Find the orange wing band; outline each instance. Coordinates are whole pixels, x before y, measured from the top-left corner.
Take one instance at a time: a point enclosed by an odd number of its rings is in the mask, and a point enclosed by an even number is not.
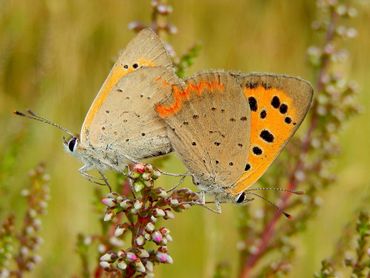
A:
[[[195,84],[191,83],[187,84],[187,86],[183,89],[182,89],[175,85],[172,87],[173,101],[169,106],[161,104],[156,105],[156,110],[160,117],[165,118],[175,114],[181,110],[182,105],[185,101],[189,101],[191,99],[192,93],[201,96],[205,91],[210,93],[216,90],[224,91],[224,84],[217,81],[201,81]]]

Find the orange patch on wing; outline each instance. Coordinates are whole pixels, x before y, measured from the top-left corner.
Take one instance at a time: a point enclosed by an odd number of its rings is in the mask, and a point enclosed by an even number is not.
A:
[[[236,183],[234,187],[229,190],[231,194],[236,195],[242,192],[252,185],[261,177],[277,156],[293,132],[297,118],[297,111],[293,104],[292,98],[285,94],[283,90],[274,88],[268,89],[260,86],[254,89],[248,88],[244,89],[244,93],[247,99],[252,98],[256,99],[257,111],[251,111],[251,123],[250,146],[248,157],[248,162],[250,169],[243,173]],[[273,141],[269,142],[261,137],[261,132],[265,130],[273,136]],[[276,108],[272,106],[272,100],[275,95],[279,98],[280,106]],[[253,151],[254,146],[262,149],[262,154],[256,155]],[[287,110],[284,114],[279,110],[282,104],[287,105]],[[284,122],[287,117],[291,118],[291,123]],[[266,115],[263,119],[261,115],[261,111],[265,111]]]
[[[224,84],[217,81],[201,81],[195,84],[190,82],[184,89],[182,89],[175,85],[172,88],[173,102],[167,106],[162,104],[158,104],[155,108],[160,117],[165,118],[170,116],[176,113],[181,110],[182,103],[190,99],[192,92],[200,96],[206,91],[212,92],[215,90],[224,90]]]
[[[98,94],[97,98],[94,101],[89,110],[84,123],[84,129],[88,129],[92,122],[96,114],[99,110],[103,104],[105,100],[114,87],[119,81],[122,77],[136,70],[130,64],[126,70],[123,65],[117,63],[112,69],[110,74],[104,83]],[[143,58],[139,58],[137,63],[141,68],[141,66],[148,67],[152,67],[156,65],[151,61]]]

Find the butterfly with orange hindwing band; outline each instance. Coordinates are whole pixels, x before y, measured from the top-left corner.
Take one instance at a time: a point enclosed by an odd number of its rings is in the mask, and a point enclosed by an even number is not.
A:
[[[309,83],[299,78],[275,74],[255,73],[247,74],[218,71],[212,71],[197,74],[185,81],[185,86],[181,84],[173,86],[172,95],[157,105],[155,109],[158,114],[167,124],[168,135],[174,149],[179,155],[193,177],[193,181],[203,194],[214,195],[217,211],[221,210],[220,203],[229,202],[243,203],[247,201],[248,188],[260,178],[272,163],[300,125],[309,109],[313,94],[313,89]]]
[[[24,113],[16,111],[17,115],[23,116],[53,125],[66,132],[72,137],[68,140],[64,139],[64,146],[67,151],[81,160],[85,165],[79,169],[81,174],[93,182],[109,185],[103,173],[107,169],[112,169],[121,173],[129,162],[166,154],[173,150],[168,139],[165,124],[157,115],[153,109],[155,104],[160,101],[171,93],[171,85],[184,82],[176,76],[171,59],[159,37],[151,29],[144,29],[129,43],[118,59],[93,102],[86,116],[82,126],[80,135],[76,135],[68,130],[41,117],[30,111]],[[101,178],[91,176],[86,172],[95,168],[100,174]]]

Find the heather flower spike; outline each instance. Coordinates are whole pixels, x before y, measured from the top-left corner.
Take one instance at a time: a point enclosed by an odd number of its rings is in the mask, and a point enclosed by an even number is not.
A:
[[[114,192],[108,194],[102,198],[102,202],[106,207],[106,211],[104,215],[104,221],[110,225],[112,232],[104,242],[110,242],[109,246],[100,257],[100,267],[109,272],[140,274],[152,274],[155,264],[170,264],[174,262],[168,251],[167,244],[173,240],[169,229],[160,225],[159,219],[165,220],[174,218],[174,212],[180,212],[192,206],[200,203],[198,195],[190,190],[185,188],[175,189],[167,193],[165,189],[154,185],[154,181],[161,175],[148,164],[137,163],[131,167],[128,174],[129,180],[129,184],[134,185],[134,194],[121,194]],[[119,246],[112,244],[112,241],[117,242],[117,240],[128,241],[125,239],[131,239],[129,247],[121,247],[127,245],[124,243]],[[140,184],[140,191],[135,185]],[[152,247],[157,245],[157,249]]]

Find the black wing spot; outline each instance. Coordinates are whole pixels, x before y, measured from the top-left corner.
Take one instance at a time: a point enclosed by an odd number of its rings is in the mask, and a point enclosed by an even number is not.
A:
[[[129,139],[124,140],[127,142],[128,142],[131,140]]]
[[[211,110],[214,111],[217,109],[214,107],[212,107]]]
[[[231,123],[232,122],[235,122],[237,120],[234,118],[230,118]]]
[[[260,137],[265,141],[269,143],[272,143],[274,141],[274,137],[272,133],[265,129],[266,130],[262,130],[261,134],[260,132]]]
[[[193,119],[198,119],[199,117],[199,115],[195,115],[197,114],[193,115]]]
[[[274,96],[271,102],[271,104],[274,108],[278,109],[276,108],[279,108],[280,104],[280,100],[279,97],[275,96]]]
[[[105,128],[106,127],[102,126],[102,130],[105,130]]]
[[[149,96],[146,98],[149,100],[152,98]]]
[[[219,161],[217,160],[214,162],[217,164],[219,164]]]
[[[239,143],[238,144],[239,147],[243,147],[243,144]]]
[[[239,119],[242,121],[246,121],[248,119],[246,118],[248,117],[244,116]]]
[[[233,162],[229,162],[229,166],[233,166],[235,164]]]
[[[192,145],[195,146],[196,146],[196,142],[192,142]]]
[[[128,69],[128,65],[124,65],[124,68],[127,69]]]
[[[221,112],[224,113],[225,111],[225,109],[221,109]]]
[[[215,145],[218,146],[222,143],[219,142],[214,142]]]
[[[141,133],[142,137],[143,136],[147,135],[145,133]]]
[[[284,114],[287,113],[288,109],[288,106],[286,104],[282,104],[279,109],[280,113]]]
[[[108,114],[111,112],[108,110],[104,111]]]
[[[142,98],[145,96],[142,94],[139,96]]]
[[[128,96],[125,98],[128,100],[131,98]]]
[[[260,147],[256,146],[254,146],[252,150],[255,155],[261,155],[262,153],[262,149]]]
[[[264,110],[262,110],[260,114],[260,118],[262,119],[266,118],[267,114],[268,113]]]
[[[132,67],[135,69],[138,68],[138,64],[136,63],[134,63]]]
[[[293,121],[292,120],[290,117],[286,117],[284,121],[285,121],[285,123],[289,124]]]
[[[115,91],[119,92],[123,92],[123,90],[119,88]]]
[[[246,171],[250,170],[251,166],[249,163],[247,165],[246,163],[245,170]]]
[[[125,123],[129,120],[126,119],[124,119],[123,122]]]
[[[257,100],[253,97],[249,97],[248,99],[250,107],[251,110],[253,111],[257,111],[258,107]]]
[[[186,121],[185,122],[184,120],[183,125],[188,125],[190,123]]]

